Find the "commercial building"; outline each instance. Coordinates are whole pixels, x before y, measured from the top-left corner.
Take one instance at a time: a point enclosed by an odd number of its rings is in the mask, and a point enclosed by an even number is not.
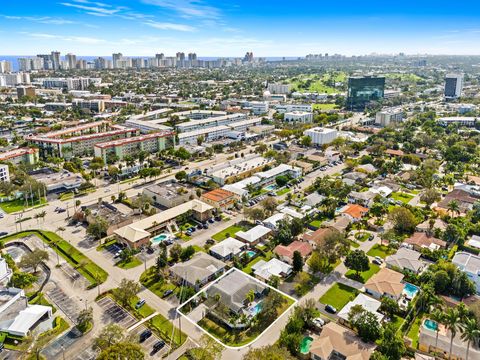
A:
[[[437,119],[437,121],[440,125],[444,126],[448,126],[450,124],[456,124],[460,126],[473,127],[475,126],[477,122],[477,118],[475,117],[444,117]]]
[[[39,150],[35,148],[16,148],[18,149],[11,150],[6,152],[0,153],[0,161],[9,162],[16,165],[23,163],[30,165],[36,164],[39,160]]]
[[[188,202],[193,194],[192,189],[185,185],[174,180],[169,180],[161,183],[152,185],[147,187],[143,189],[143,194],[150,198],[154,204],[160,205],[166,208],[172,208],[182,204]]]
[[[334,129],[324,128],[320,127],[316,127],[306,130],[304,133],[305,136],[309,136],[312,140],[312,144],[315,145],[319,146],[331,143],[333,141],[337,138],[337,131]]]
[[[228,125],[247,119],[247,116],[244,114],[238,113],[234,114],[222,116],[207,118],[199,120],[194,120],[178,124],[175,126],[176,130],[180,133],[185,133],[208,128],[212,128],[220,126]]]
[[[94,152],[96,157],[100,157],[106,161],[109,156],[116,156],[119,160],[123,160],[125,156],[136,154],[141,151],[144,151],[150,154],[174,147],[175,141],[175,133],[171,131],[163,131],[144,135],[100,143],[94,144]]]
[[[401,108],[393,108],[389,109],[385,109],[381,111],[377,112],[375,119],[375,124],[380,126],[383,127],[387,127],[391,125],[400,124],[403,120],[403,112]]]
[[[3,182],[8,182],[10,181],[9,170],[8,165],[4,164],[0,164],[0,181]]]
[[[204,110],[200,110],[196,109],[198,110],[190,110],[179,112],[177,112],[170,114],[170,118],[174,116],[176,116],[182,119],[186,118],[192,120],[200,120],[208,118],[226,116],[228,112],[222,111]]]
[[[348,81],[348,92],[346,106],[352,110],[363,110],[368,103],[372,101],[377,101],[384,98],[385,82],[385,77],[363,76],[365,77],[350,77]]]
[[[242,159],[235,159],[215,167],[206,173],[209,176],[218,184],[223,185],[236,182],[263,170],[267,166],[272,165],[275,159],[269,159],[259,156],[255,156]]]
[[[20,86],[16,88],[17,92],[17,98],[20,99],[23,97],[27,96],[30,97],[35,97],[36,93],[35,88],[31,86]]]
[[[72,191],[79,188],[81,184],[85,182],[85,179],[79,174],[75,174],[70,172],[66,170],[55,172],[48,168],[32,171],[30,175],[36,180],[44,184],[46,188],[49,193],[58,193],[68,191]]]
[[[114,125],[106,121],[97,121],[99,122],[87,123],[74,127],[35,136],[29,136],[25,138],[29,143],[38,146],[42,157],[46,157],[52,155],[69,159],[74,156],[90,156],[94,154],[94,145],[100,143],[122,138],[128,138],[136,135],[137,130],[123,127],[124,126]]]
[[[291,85],[287,84],[275,83],[269,83],[267,89],[271,94],[288,94],[290,91]]]
[[[445,84],[444,95],[446,99],[454,99],[460,97],[462,92],[463,86],[463,74],[457,74],[453,73],[451,74],[447,74],[445,78]]]
[[[284,115],[284,121],[287,122],[311,123],[313,120],[313,115],[311,112],[297,111],[294,111],[290,112],[286,112]]]
[[[178,145],[182,146],[185,145],[197,145],[199,138],[203,138],[204,142],[208,142],[220,139],[225,138],[230,131],[231,133],[231,128],[224,125],[209,128],[205,128],[183,133],[180,133],[177,135],[178,139]]]
[[[312,112],[312,105],[310,104],[283,104],[279,105],[276,105],[276,110],[278,113],[282,113],[298,111],[308,112]]]
[[[253,102],[248,102],[244,104],[244,109],[250,109],[253,115],[260,115],[268,113],[269,107],[269,103],[267,102],[251,101]]]

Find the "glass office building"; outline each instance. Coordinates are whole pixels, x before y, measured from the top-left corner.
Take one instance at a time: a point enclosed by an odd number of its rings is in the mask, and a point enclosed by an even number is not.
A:
[[[379,77],[366,76],[362,77],[350,77],[348,83],[348,87],[347,108],[354,110],[363,110],[368,103],[372,101],[376,101],[384,98],[385,81],[385,77]]]

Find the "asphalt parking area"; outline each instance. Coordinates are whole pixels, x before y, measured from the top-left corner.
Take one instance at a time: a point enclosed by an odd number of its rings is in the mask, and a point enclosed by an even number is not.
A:
[[[152,352],[154,344],[161,339],[154,334],[156,333],[152,333],[150,337],[144,341],[139,343],[145,351],[145,354],[157,358],[161,357],[168,352],[169,346],[167,343],[160,351],[153,354]],[[142,324],[131,331],[129,335],[133,335],[134,339],[138,341],[141,333],[147,329],[145,325]]]
[[[79,331],[75,329],[72,329],[66,333],[55,340],[45,347],[40,353],[48,359],[61,359],[64,351],[74,344],[74,343],[80,339],[80,335]]]
[[[97,301],[97,304],[104,310],[104,314],[107,318],[106,321],[111,323],[115,323],[127,329],[136,323],[138,321],[134,317],[125,310],[109,297],[105,297]]]
[[[98,353],[91,348],[87,348],[74,358],[74,360],[95,360]]]
[[[76,303],[69,297],[58,287],[57,287],[47,292],[47,295],[62,311],[71,321],[76,322],[76,320],[80,311]]]

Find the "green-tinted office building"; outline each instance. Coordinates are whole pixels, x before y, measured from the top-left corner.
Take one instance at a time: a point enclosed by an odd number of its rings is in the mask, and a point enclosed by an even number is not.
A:
[[[346,105],[348,109],[355,110],[363,110],[368,103],[372,101],[377,101],[384,98],[385,81],[385,77],[379,77],[365,76],[363,77],[350,77],[348,83],[348,93]]]

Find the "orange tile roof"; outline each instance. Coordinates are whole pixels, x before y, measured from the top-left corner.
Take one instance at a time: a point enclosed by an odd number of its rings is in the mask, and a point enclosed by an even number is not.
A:
[[[304,257],[308,256],[312,251],[312,246],[307,242],[297,241],[293,242],[287,246],[282,245],[278,245],[274,250],[275,253],[281,256],[285,256],[291,258],[293,258],[293,253],[296,251],[300,252],[303,258]]]
[[[229,191],[222,189],[219,188],[206,193],[201,196],[206,199],[211,201],[218,202],[229,199],[230,198],[234,196],[235,196],[235,194]]]
[[[368,212],[368,208],[366,208],[360,205],[356,204],[350,204],[346,206],[346,207],[343,211],[344,214],[347,214],[354,218],[359,219],[360,219]]]
[[[403,156],[404,154],[405,153],[401,150],[398,150],[388,149],[384,152],[389,155],[399,156]]]

